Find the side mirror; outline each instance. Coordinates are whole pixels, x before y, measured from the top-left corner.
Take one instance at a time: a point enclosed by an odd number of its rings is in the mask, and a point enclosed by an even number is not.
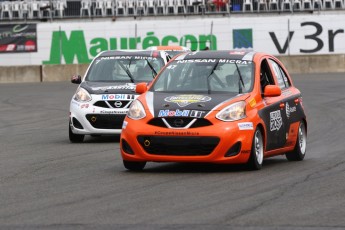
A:
[[[279,86],[275,85],[267,85],[264,89],[264,96],[267,97],[273,97],[280,96],[281,94],[281,90]]]
[[[142,94],[146,92],[148,87],[147,88],[147,83],[143,82],[144,83],[138,83],[136,86],[135,92],[139,94]]]
[[[81,76],[79,75],[73,75],[71,79],[71,82],[75,84],[80,84],[81,82]]]

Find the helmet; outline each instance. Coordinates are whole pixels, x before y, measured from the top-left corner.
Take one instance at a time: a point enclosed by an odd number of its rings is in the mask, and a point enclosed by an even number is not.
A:
[[[246,90],[249,90],[250,86],[251,88],[252,78],[252,72],[250,64],[245,66],[238,66],[238,69],[235,70],[234,73],[235,78],[239,79],[239,71],[241,76]]]
[[[238,71],[239,71],[244,82],[246,80],[249,81],[250,81],[251,77],[251,71],[252,73],[250,66],[240,66],[239,65],[238,70],[236,68],[235,73],[235,74],[239,74]]]

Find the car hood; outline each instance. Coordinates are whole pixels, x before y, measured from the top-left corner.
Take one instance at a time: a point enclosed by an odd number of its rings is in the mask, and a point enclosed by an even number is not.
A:
[[[232,94],[187,94],[147,92],[146,97],[147,104],[149,109],[154,116],[155,117],[190,117],[203,118],[210,110],[215,110],[226,103],[228,103],[238,95],[234,93]]]
[[[91,82],[85,81],[81,83],[80,87],[82,87],[92,94],[119,94],[117,93],[126,94],[136,94],[135,91],[135,83],[125,82]]]

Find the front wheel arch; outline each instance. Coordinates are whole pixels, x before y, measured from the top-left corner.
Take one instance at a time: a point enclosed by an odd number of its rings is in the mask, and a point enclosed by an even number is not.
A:
[[[258,123],[256,127],[257,128],[259,128],[262,134],[263,140],[264,153],[264,157],[265,157],[266,143],[267,138],[266,131],[263,124],[259,123]]]
[[[261,126],[256,126],[255,130],[253,134],[254,134],[252,138],[250,155],[248,160],[247,163],[248,168],[252,170],[260,170],[262,167],[263,162],[264,158],[264,139],[264,135],[262,129],[259,127]]]

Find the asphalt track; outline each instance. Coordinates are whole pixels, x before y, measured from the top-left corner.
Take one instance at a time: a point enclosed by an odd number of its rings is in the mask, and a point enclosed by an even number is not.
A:
[[[345,74],[293,75],[294,83],[302,92],[308,120],[308,132],[307,155],[303,162],[288,162],[283,155],[265,160],[262,171],[249,171],[242,167],[201,164],[149,163],[143,172],[138,173],[125,170],[120,159],[118,137],[88,137],[83,144],[71,144],[68,139],[68,123],[69,101],[77,86],[68,82],[0,84],[0,229],[251,229],[345,229],[345,223],[345,89]]]

